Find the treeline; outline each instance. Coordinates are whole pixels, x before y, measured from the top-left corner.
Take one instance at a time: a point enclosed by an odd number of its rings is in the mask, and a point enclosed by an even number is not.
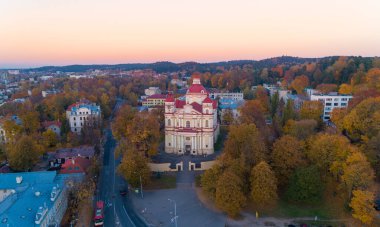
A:
[[[223,153],[217,160],[215,165],[201,176],[201,185],[204,192],[215,202],[216,206],[232,217],[236,217],[244,207],[253,204],[259,209],[266,207],[275,207],[278,201],[282,201],[300,204],[311,204],[328,199],[332,199],[331,203],[340,204],[342,211],[351,212],[354,218],[365,224],[371,224],[376,214],[374,207],[375,193],[374,187],[375,179],[375,172],[379,173],[380,142],[380,69],[376,68],[357,72],[350,76],[343,86],[347,86],[354,95],[348,109],[336,109],[333,113],[332,120],[336,126],[330,126],[324,125],[321,119],[323,108],[322,104],[317,101],[306,101],[299,110],[294,108],[294,104],[289,100],[286,104],[279,99],[277,94],[269,98],[264,88],[259,86],[253,95],[253,100],[249,100],[240,108],[241,115],[238,119],[230,122],[229,133],[225,142]],[[336,61],[350,62],[350,60],[341,58]]]

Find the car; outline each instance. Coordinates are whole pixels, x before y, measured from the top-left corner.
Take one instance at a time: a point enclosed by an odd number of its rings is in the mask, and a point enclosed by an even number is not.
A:
[[[297,227],[295,225],[291,224],[289,224],[288,227]]]
[[[126,196],[127,194],[127,190],[123,189],[122,188],[119,192],[121,196]]]

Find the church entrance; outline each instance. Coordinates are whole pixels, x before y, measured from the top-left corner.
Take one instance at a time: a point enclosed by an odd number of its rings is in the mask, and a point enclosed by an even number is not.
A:
[[[191,149],[191,145],[185,145],[185,154],[188,155],[190,154]]]

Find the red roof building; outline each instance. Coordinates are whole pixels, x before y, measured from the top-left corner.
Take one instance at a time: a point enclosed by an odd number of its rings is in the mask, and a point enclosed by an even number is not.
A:
[[[59,173],[63,174],[80,173],[86,173],[86,172],[88,168],[91,164],[91,162],[89,159],[81,157],[75,157],[75,158],[68,160],[66,160],[61,166],[61,170],[60,168]]]

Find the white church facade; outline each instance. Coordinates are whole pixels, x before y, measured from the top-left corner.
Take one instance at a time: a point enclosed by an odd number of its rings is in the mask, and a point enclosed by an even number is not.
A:
[[[217,119],[217,101],[210,98],[208,91],[201,85],[199,77],[194,77],[192,85],[188,89],[184,99],[176,99],[170,94],[165,101],[165,152],[181,155],[181,154],[204,155],[214,153],[214,145],[217,139],[219,132],[219,125]]]

